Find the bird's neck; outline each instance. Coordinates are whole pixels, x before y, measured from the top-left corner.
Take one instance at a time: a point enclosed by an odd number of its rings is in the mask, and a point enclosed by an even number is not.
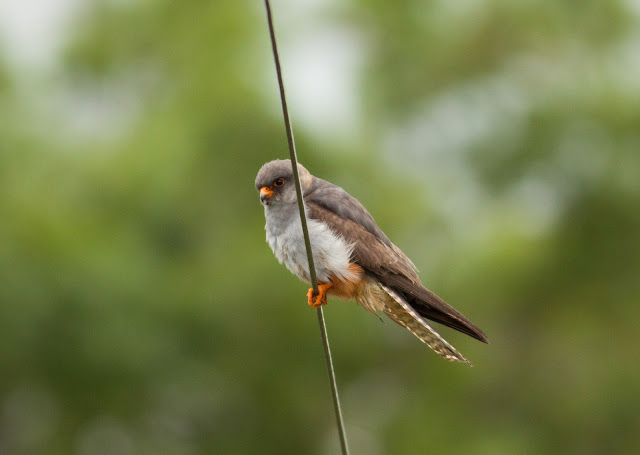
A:
[[[293,222],[299,221],[299,209],[297,203],[288,203],[273,205],[269,205],[265,206],[265,214],[266,224],[268,229],[273,229],[277,231],[283,230]]]

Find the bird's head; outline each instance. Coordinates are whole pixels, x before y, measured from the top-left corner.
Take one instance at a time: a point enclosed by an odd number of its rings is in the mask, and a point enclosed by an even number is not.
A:
[[[262,166],[258,173],[255,181],[255,185],[260,194],[260,200],[266,206],[276,206],[282,204],[290,204],[296,202],[296,195],[294,179],[292,170],[291,161],[287,159],[270,161]],[[298,163],[298,171],[303,191],[311,186],[312,175],[302,165]]]

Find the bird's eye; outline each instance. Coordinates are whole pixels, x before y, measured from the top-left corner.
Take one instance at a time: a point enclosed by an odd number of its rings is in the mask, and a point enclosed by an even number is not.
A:
[[[284,185],[285,181],[285,179],[283,178],[277,178],[273,183],[274,186],[277,187],[282,187]]]

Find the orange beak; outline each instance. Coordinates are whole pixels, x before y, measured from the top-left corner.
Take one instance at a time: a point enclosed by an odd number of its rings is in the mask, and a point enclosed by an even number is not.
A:
[[[270,189],[268,187],[264,186],[265,187],[260,188],[260,199],[262,203],[266,200],[267,200],[273,196],[274,192]]]

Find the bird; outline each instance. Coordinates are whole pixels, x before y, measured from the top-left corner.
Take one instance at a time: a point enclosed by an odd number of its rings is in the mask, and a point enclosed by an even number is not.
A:
[[[433,321],[461,332],[482,342],[489,343],[486,335],[467,318],[422,284],[415,265],[385,234],[362,204],[342,188],[311,174],[301,163],[297,167],[302,191],[309,235],[318,284],[318,296],[311,287],[307,294],[308,304],[315,308],[326,304],[328,294],[344,300],[354,300],[367,310],[377,315],[381,312],[399,325],[404,327],[446,360],[472,364],[441,336],[427,320]],[[267,162],[260,168],[254,183],[264,208],[266,240],[279,262],[304,282],[311,283],[309,267],[291,161],[287,159]]]

